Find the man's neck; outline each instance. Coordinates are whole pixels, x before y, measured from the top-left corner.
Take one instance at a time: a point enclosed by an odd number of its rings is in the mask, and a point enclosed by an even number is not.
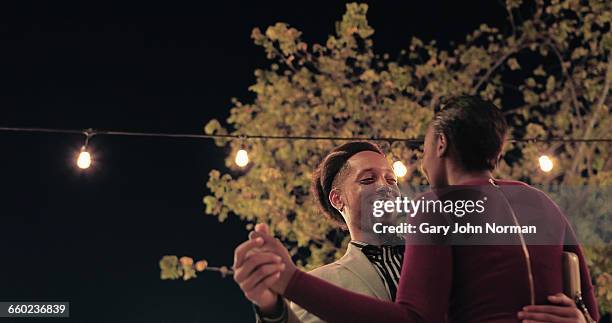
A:
[[[349,228],[350,236],[351,236],[351,240],[356,241],[358,241],[366,244],[375,245],[380,245],[380,241],[378,240],[376,236],[368,234],[356,228]]]
[[[351,234],[351,240],[356,241],[370,245],[379,246],[384,245],[403,244],[400,237],[393,235],[384,235],[373,233],[369,233],[356,229],[354,230],[350,230]]]

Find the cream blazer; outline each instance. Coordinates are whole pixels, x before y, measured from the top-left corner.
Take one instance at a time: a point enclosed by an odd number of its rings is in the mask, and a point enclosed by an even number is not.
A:
[[[391,298],[375,268],[365,255],[356,247],[350,243],[344,256],[338,260],[330,264],[322,266],[311,271],[309,273],[343,288],[359,293],[374,297],[382,300],[391,301]],[[296,304],[291,302],[289,306],[288,322],[293,323],[318,323],[325,322],[318,317],[308,312]]]

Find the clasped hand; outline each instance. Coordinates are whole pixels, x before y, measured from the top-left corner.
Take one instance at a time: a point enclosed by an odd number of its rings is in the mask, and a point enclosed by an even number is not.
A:
[[[267,225],[263,224],[257,224],[254,231],[249,235],[249,239],[237,247],[235,251],[233,268],[234,270],[234,279],[248,299],[263,310],[273,309],[277,303],[279,294],[283,294],[293,275],[297,269],[291,258],[288,251],[281,242],[270,234]]]

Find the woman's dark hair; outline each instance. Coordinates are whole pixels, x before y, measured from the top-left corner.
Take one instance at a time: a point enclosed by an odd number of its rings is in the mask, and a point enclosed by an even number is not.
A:
[[[491,102],[475,96],[459,96],[449,100],[435,116],[432,124],[436,133],[445,135],[448,141],[449,147],[458,158],[464,169],[469,171],[488,170],[493,170],[497,163],[497,159],[502,148],[507,128],[507,124],[501,110]]]
[[[354,141],[342,145],[335,148],[326,156],[313,173],[310,190],[317,204],[326,217],[336,226],[346,228],[346,224],[340,212],[334,208],[329,199],[329,195],[333,188],[335,188],[349,172],[349,165],[347,162],[349,158],[358,153],[364,151],[370,151],[385,155],[378,145],[365,141]]]

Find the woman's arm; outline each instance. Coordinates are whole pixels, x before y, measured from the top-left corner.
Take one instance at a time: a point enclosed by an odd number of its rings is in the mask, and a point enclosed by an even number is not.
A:
[[[249,248],[237,248],[235,253],[234,270],[253,266],[262,251],[271,252],[281,257],[285,268],[273,275],[275,279],[269,280],[269,274],[257,269],[250,271],[250,279],[258,280],[264,289],[270,288],[324,320],[332,322],[369,322],[376,321],[399,322],[445,322],[448,308],[451,288],[452,266],[452,249],[448,246],[416,245],[406,246],[402,271],[395,303],[383,301],[346,290],[298,270],[285,247],[268,233],[267,226],[258,224],[249,238],[254,241]]]
[[[396,303],[387,302],[363,295],[348,291],[301,271],[295,271],[284,292],[284,296],[323,319],[330,322],[371,322],[376,321],[399,322],[441,322],[445,321],[450,294],[452,271],[452,249],[447,246],[406,246],[403,267],[399,285]]]

